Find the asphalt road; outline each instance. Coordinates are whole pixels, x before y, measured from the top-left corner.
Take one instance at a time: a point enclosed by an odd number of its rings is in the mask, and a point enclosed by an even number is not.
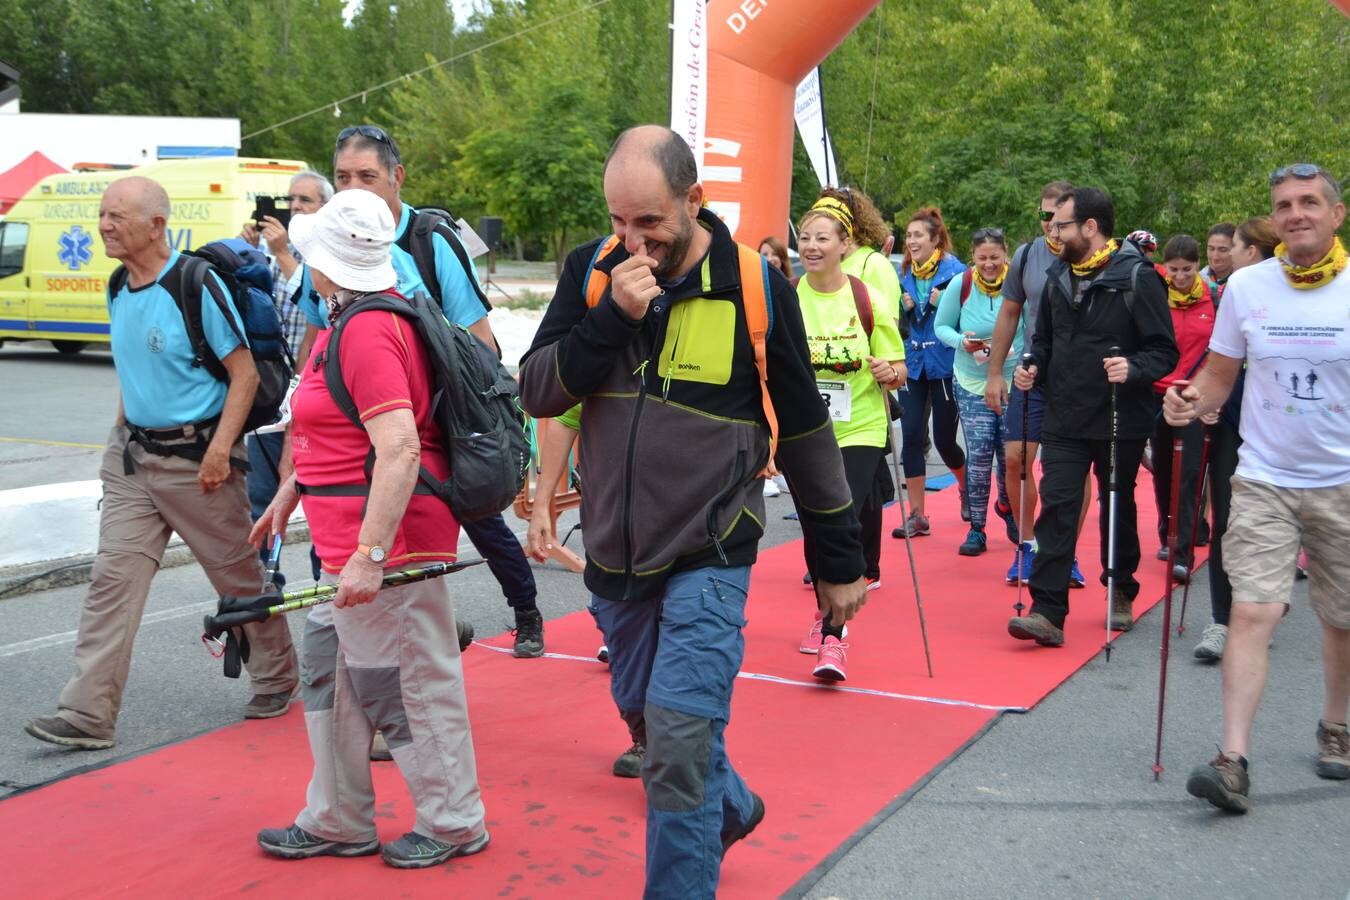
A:
[[[1253,811],[1245,817],[1225,816],[1184,794],[1187,770],[1213,757],[1220,725],[1218,668],[1193,663],[1189,653],[1207,614],[1207,584],[1203,569],[1192,589],[1188,635],[1173,641],[1162,779],[1155,783],[1152,769],[1161,609],[1119,640],[1109,664],[1098,657],[1029,714],[1004,716],[928,782],[880,811],[869,827],[833,854],[794,893],[815,898],[968,897],[1252,897],[1345,898],[1350,887],[1350,783],[1324,782],[1313,774],[1314,733],[1321,697],[1319,632],[1301,584],[1272,651],[1272,678],[1258,722],[1252,759]],[[0,795],[235,722],[248,698],[247,681],[228,681],[197,641],[201,617],[215,602],[200,569],[191,565],[159,572],[138,638],[114,750],[79,754],[37,743],[21,731],[29,717],[49,714],[72,667],[72,642],[85,587],[69,587],[0,600]],[[98,451],[67,444],[102,444],[115,409],[115,375],[106,352],[64,358],[37,344],[0,349],[0,488],[97,477]],[[484,637],[505,631],[513,619],[488,571],[480,567],[455,576],[456,607]],[[583,607],[581,578],[552,565],[536,569],[541,607],[549,620]],[[769,501],[770,545],[797,537],[796,524],[782,520],[791,502],[785,497]],[[306,546],[287,547],[282,567],[298,579],[307,571]],[[832,751],[847,759],[848,735],[820,735],[823,762]]]

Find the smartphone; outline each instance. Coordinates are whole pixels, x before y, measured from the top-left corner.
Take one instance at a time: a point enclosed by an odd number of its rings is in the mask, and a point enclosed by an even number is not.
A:
[[[277,219],[284,228],[289,228],[290,212],[288,207],[281,207],[277,205],[278,201],[289,204],[286,197],[260,196],[256,200],[256,204],[252,217],[253,221],[261,228],[263,216],[270,216]]]

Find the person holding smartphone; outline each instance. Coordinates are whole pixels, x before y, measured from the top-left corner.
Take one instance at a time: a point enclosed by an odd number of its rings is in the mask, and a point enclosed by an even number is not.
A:
[[[998,502],[995,508],[1006,523],[1009,540],[1016,544],[1019,539],[1017,523],[1006,490],[1004,410],[994,411],[983,401],[989,373],[990,347],[996,322],[1004,302],[1002,288],[1008,272],[1008,250],[1004,233],[994,227],[975,231],[972,238],[972,270],[950,282],[939,298],[935,321],[935,335],[944,345],[954,348],[954,391],[966,445],[966,486],[970,515],[970,530],[957,552],[964,556],[977,556],[987,551],[986,527],[993,459],[997,457]],[[1001,373],[1005,380],[1010,380],[1024,343],[1024,323],[1020,318]]]

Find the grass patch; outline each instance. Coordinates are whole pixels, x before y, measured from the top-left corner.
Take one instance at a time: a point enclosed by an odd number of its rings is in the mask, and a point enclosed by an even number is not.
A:
[[[489,299],[495,307],[524,310],[541,310],[547,307],[551,299],[550,295],[530,290],[518,290],[506,292],[495,286]]]

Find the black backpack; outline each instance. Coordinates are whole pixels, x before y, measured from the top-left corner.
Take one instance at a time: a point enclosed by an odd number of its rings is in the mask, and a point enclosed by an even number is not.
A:
[[[351,302],[333,324],[323,363],[325,381],[332,398],[350,422],[364,429],[340,366],[340,343],[345,325],[356,314],[367,311],[388,311],[407,319],[417,331],[430,359],[433,417],[442,435],[450,466],[449,480],[441,482],[424,466],[420,469],[417,493],[432,493],[448,504],[458,521],[470,522],[498,514],[512,503],[524,484],[530,451],[523,427],[523,415],[518,404],[518,386],[490,348],[464,328],[448,324],[438,304],[419,292],[410,299],[388,294],[370,294]],[[373,447],[366,462],[367,480],[374,468]],[[325,494],[325,486],[306,486],[305,492]],[[349,493],[337,485],[332,493]]]
[[[272,298],[272,271],[266,255],[240,238],[216,240],[192,251],[182,253],[163,283],[181,312],[195,355],[193,367],[203,367],[217,379],[229,384],[229,373],[205,339],[200,302],[187,302],[187,298],[199,298],[205,285],[238,338],[249,347],[260,381],[242,430],[250,431],[275,421],[287,393],[295,364],[284,336],[280,317]],[[109,297],[115,299],[129,278],[124,266],[119,266],[109,279]],[[218,289],[216,282],[206,277],[213,271],[227,289],[224,296]],[[242,334],[229,312],[233,307],[244,327]]]
[[[459,228],[455,220],[448,211],[434,207],[426,207],[413,210],[412,220],[396,245],[412,256],[420,276],[430,295],[439,303],[442,299],[440,286],[436,271],[432,235],[439,232],[455,255],[475,293],[485,310],[491,311],[492,306],[474,276],[471,261],[458,236]]]

